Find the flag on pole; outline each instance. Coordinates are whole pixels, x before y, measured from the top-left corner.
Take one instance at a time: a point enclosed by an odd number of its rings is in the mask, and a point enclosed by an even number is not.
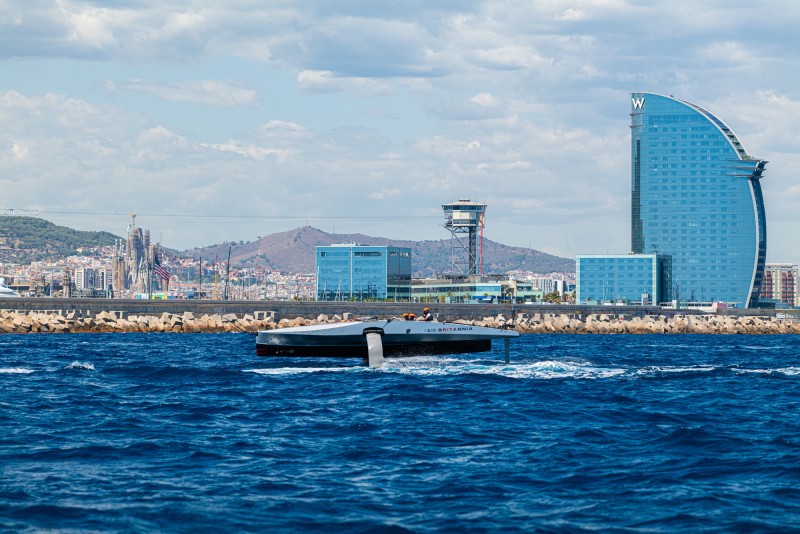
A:
[[[161,278],[166,281],[170,280],[171,274],[166,268],[162,266],[158,254],[156,254],[154,258],[154,272]]]

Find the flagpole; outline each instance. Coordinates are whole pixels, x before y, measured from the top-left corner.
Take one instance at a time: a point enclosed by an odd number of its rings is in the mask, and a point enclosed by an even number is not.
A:
[[[152,299],[152,286],[153,266],[155,253],[155,249],[151,249],[153,254],[148,259],[148,271],[147,290],[148,300]]]
[[[229,246],[229,250],[228,254],[226,270],[226,277],[224,289],[224,300],[228,300],[228,285],[230,277],[230,262],[231,250],[231,246]]]

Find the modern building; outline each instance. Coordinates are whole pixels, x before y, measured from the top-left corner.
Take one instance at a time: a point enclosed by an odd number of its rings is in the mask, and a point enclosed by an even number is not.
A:
[[[517,280],[505,275],[461,275],[427,279],[414,279],[411,289],[412,301],[417,302],[462,303],[477,302],[538,302],[542,300],[543,292],[535,287],[530,280]]]
[[[111,269],[98,269],[98,284],[97,288],[106,291],[113,291],[113,277]]]
[[[740,307],[755,307],[758,302],[766,255],[766,219],[760,181],[767,162],[751,156],[730,128],[716,116],[696,105],[673,97],[647,93],[633,93],[631,119],[632,229],[632,252],[638,254],[657,254],[663,257],[660,301],[700,301],[723,302]]]
[[[317,273],[316,288],[317,300],[324,301],[349,300],[393,300],[406,301],[410,300],[411,273],[411,249],[400,247],[376,246],[366,246],[350,244],[333,245],[316,247],[316,269]]]
[[[576,303],[585,304],[619,303],[648,305],[653,303],[661,293],[660,289],[661,259],[655,254],[627,254],[625,255],[579,255],[576,259],[576,271],[580,274],[576,286]]]
[[[767,240],[765,211],[760,182],[767,162],[751,156],[730,128],[716,116],[696,105],[673,97],[649,93],[633,93],[631,112],[631,174],[632,178],[631,249],[633,254],[657,255],[660,259],[658,292],[654,303],[720,302],[739,307],[757,307],[765,265]],[[588,279],[580,282],[582,298],[598,291],[597,287],[587,287]]]
[[[533,288],[539,290],[545,295],[555,291],[561,294],[563,294],[566,289],[566,284],[564,280],[547,276],[535,276],[530,278]]]
[[[87,268],[81,268],[75,269],[74,283],[77,290],[93,289],[98,287],[98,273],[97,269]]]
[[[82,295],[96,296],[95,294],[103,294],[111,289],[112,283],[111,271],[103,268],[96,268],[82,267],[74,269],[74,288]]]
[[[760,297],[765,300],[770,300],[783,303],[790,306],[796,306],[800,305],[800,295],[798,295],[798,265],[787,263],[777,263],[775,264],[766,264],[764,276],[762,283]]]

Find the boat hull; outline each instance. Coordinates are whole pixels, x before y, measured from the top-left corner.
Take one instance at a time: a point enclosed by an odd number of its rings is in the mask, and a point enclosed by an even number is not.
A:
[[[516,331],[447,323],[400,321],[366,321],[260,331],[257,336],[256,353],[261,356],[311,356],[334,357],[368,357],[367,332],[380,332],[384,356],[432,355],[483,352],[491,350],[491,339],[517,337]]]
[[[428,342],[424,343],[383,343],[383,354],[388,357],[422,355],[433,355],[483,352],[491,350],[491,340],[482,340],[478,341],[461,341],[441,343]],[[257,344],[255,353],[259,356],[292,356],[355,357],[368,358],[368,348],[365,342],[364,344],[342,344],[321,346],[309,345],[281,345]]]

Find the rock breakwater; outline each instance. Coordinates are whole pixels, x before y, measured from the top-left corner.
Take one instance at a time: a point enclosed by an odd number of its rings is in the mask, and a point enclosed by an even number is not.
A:
[[[276,324],[272,316],[258,319],[251,315],[238,316],[234,314],[204,314],[196,317],[191,311],[180,314],[163,313],[159,315],[129,315],[123,317],[121,313],[103,312],[88,317],[80,316],[71,311],[65,314],[57,313],[2,311],[0,315],[0,333],[49,333],[116,332],[174,332],[178,333],[223,332],[256,332],[260,329],[274,328]]]
[[[566,315],[549,315],[535,314],[530,317],[522,314],[514,321],[513,326],[522,333],[560,333],[583,334],[793,334],[800,333],[800,323],[790,319],[771,317],[749,316],[695,315],[617,317],[612,315],[589,315],[583,318]]]
[[[352,314],[321,315],[311,318],[302,317],[275,319],[274,315],[264,314],[195,314],[191,312],[176,314],[166,312],[156,315],[128,315],[121,312],[102,312],[86,317],[73,312],[0,311],[0,333],[68,333],[91,332],[164,332],[187,333],[242,332],[255,333],[259,330],[329,323],[352,320]],[[455,323],[504,328],[513,328],[521,333],[538,334],[560,333],[573,334],[800,334],[800,323],[790,318],[748,316],[692,315],[625,317],[593,313],[584,317],[564,314],[531,314],[519,313],[515,317],[500,315],[471,320],[459,319]]]

